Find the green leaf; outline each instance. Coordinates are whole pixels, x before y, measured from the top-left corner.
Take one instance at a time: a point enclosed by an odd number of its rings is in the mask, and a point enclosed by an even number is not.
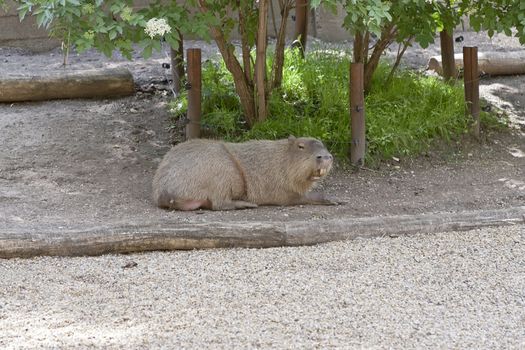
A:
[[[168,43],[172,49],[177,50],[179,46],[178,37],[171,34],[167,35],[165,35],[165,39]]]
[[[321,0],[310,0],[310,5],[312,8],[316,8],[319,7],[319,6],[321,2]]]
[[[154,40],[152,43],[153,48],[158,51],[160,51],[162,48],[161,41],[159,40]]]
[[[18,7],[17,9],[19,13],[19,20],[22,21],[25,17],[29,11],[31,11],[32,4],[28,2],[29,3],[25,3]]]
[[[48,25],[48,17],[46,12],[40,12],[42,13],[38,13],[36,18],[37,26],[40,27],[44,26],[47,27]]]
[[[118,36],[118,32],[117,31],[113,29],[114,30],[109,31],[108,35],[109,39],[109,40],[113,40]]]
[[[143,50],[142,54],[145,59],[147,59],[151,57],[152,55],[152,49],[153,49],[151,45],[147,45]]]

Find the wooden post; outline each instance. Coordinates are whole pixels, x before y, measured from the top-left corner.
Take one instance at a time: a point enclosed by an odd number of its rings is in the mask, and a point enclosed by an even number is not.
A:
[[[266,86],[267,78],[266,63],[267,43],[268,39],[267,30],[268,20],[269,0],[260,0],[259,5],[258,28],[256,42],[256,48],[255,69],[254,76],[257,98],[257,121],[263,121],[267,116],[267,111]]]
[[[178,41],[179,47],[175,50],[171,48],[171,68],[173,84],[173,88],[176,95],[179,95],[183,88],[182,83],[184,79],[184,73],[185,75],[184,66],[184,56],[183,39],[182,35],[179,30],[177,30],[179,37]]]
[[[299,48],[302,56],[304,57],[304,55],[306,48],[308,28],[308,17],[309,5],[308,0],[296,0],[295,11],[296,20],[295,23],[295,29],[294,40],[299,42],[300,46]]]
[[[366,137],[364,95],[364,65],[361,63],[351,63],[350,68],[350,107],[351,129],[350,159],[352,164],[357,165],[364,165],[365,152],[366,146]]]
[[[189,90],[188,95],[188,113],[187,111],[188,123],[186,129],[186,139],[199,138],[200,136],[201,103],[201,49],[187,49],[188,75]]]
[[[479,139],[480,137],[480,121],[479,116],[480,112],[479,93],[479,83],[478,60],[478,54],[477,47],[463,47],[464,75],[464,84],[466,108],[466,114],[472,116],[473,120],[473,124],[472,131],[475,137]]]
[[[440,41],[442,62],[443,72],[443,76],[446,82],[453,84],[457,77],[457,73],[455,65],[454,52],[454,43],[453,39],[452,34],[445,30],[440,32]]]

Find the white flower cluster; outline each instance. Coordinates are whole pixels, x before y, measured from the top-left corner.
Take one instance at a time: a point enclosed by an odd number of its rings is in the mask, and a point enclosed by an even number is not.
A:
[[[171,32],[171,28],[170,26],[164,18],[152,18],[146,23],[145,32],[145,33],[153,39],[156,36],[162,36],[166,34],[167,33]]]

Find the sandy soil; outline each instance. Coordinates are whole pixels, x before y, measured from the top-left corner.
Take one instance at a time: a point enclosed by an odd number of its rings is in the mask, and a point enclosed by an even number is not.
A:
[[[362,216],[496,208],[519,205],[525,203],[525,139],[519,123],[525,123],[525,114],[521,107],[525,102],[524,77],[500,77],[483,81],[483,96],[506,109],[512,116],[518,128],[509,133],[486,134],[481,145],[476,143],[458,144],[447,150],[434,150],[414,161],[387,162],[374,171],[337,170],[321,185],[321,189],[347,204],[336,207],[318,207],[264,208],[226,213],[200,212],[184,213],[163,211],[152,206],[150,199],[150,183],[157,164],[171,145],[174,136],[168,129],[169,124],[166,106],[170,98],[168,91],[158,90],[154,93],[138,92],[135,96],[111,100],[61,100],[45,102],[0,104],[0,164],[0,225],[4,227],[34,229],[44,226],[82,226],[116,222],[141,223],[151,220],[174,219],[193,221],[215,220],[280,220],[288,218],[302,220],[342,216]],[[71,56],[69,69],[124,66],[132,70],[139,89],[146,90],[152,86],[168,88],[164,81],[169,72],[160,65],[168,59],[160,54],[148,61],[139,59],[130,62],[118,57],[108,60],[93,51],[82,55]],[[9,75],[61,69],[62,56],[56,51],[34,55],[12,49],[0,49],[0,74]],[[425,51],[415,47],[407,56],[406,64],[422,69],[430,56],[437,52],[435,46]],[[198,42],[189,42],[186,47],[202,46],[205,58],[215,54],[214,47]],[[504,44],[515,50],[516,42],[501,38],[492,48],[498,49]],[[463,43],[480,42],[476,33],[462,33],[467,38]]]

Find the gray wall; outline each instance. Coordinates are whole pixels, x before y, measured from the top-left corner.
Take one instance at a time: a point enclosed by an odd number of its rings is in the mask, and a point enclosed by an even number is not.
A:
[[[27,48],[36,51],[46,51],[61,44],[57,41],[49,38],[47,32],[42,29],[38,29],[34,18],[30,17],[21,22],[20,21],[16,9],[16,5],[9,1],[5,2],[9,7],[8,13],[0,9],[0,47],[18,47]]]
[[[8,13],[0,9],[0,47],[19,47],[35,51],[45,51],[61,45],[59,41],[49,38],[47,32],[42,29],[38,29],[34,18],[29,16],[20,23],[15,5],[11,2],[7,1],[9,8]],[[341,41],[349,39],[349,34],[341,28],[342,16],[334,16],[331,12],[321,9],[316,9],[316,31],[312,26],[312,21],[309,21],[309,35],[315,34],[320,39],[326,41]],[[291,38],[294,30],[294,23],[290,17],[288,25],[288,37]],[[136,7],[140,7],[147,3],[147,0],[139,0],[135,2]],[[279,14],[277,1],[273,1],[274,5],[275,15],[278,19]],[[273,33],[273,25],[270,20],[269,34]],[[290,14],[293,15],[294,11]]]

